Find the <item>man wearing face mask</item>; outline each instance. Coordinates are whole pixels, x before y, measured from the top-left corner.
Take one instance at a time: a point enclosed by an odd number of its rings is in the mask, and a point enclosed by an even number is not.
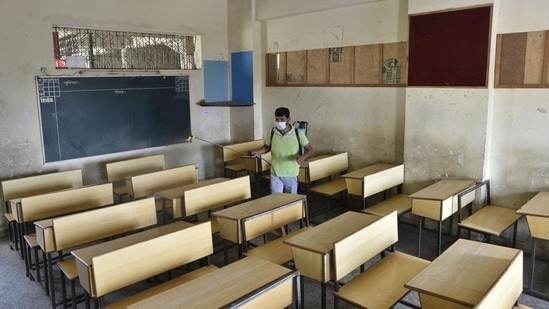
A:
[[[297,177],[299,173],[299,168],[307,159],[313,155],[313,148],[303,131],[295,129],[290,123],[290,112],[288,108],[284,107],[280,107],[275,110],[275,120],[276,128],[272,128],[262,148],[250,152],[251,157],[255,157],[264,153],[271,152],[271,176],[270,185],[271,193],[297,193],[298,185]],[[300,155],[300,146],[304,146],[304,153]]]

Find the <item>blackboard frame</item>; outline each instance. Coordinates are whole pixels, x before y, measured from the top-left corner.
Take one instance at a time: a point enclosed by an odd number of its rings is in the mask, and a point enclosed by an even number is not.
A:
[[[79,77],[37,76],[36,80],[41,129],[44,162],[53,162],[133,150],[183,143],[191,133],[189,94],[189,76],[121,76]]]

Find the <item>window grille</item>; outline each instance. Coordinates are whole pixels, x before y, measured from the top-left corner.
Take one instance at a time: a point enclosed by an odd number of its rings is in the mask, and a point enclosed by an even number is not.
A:
[[[53,27],[53,42],[56,69],[75,68],[100,69],[182,69],[193,70],[202,68],[199,57],[200,49],[200,36],[185,36],[115,31],[60,27]]]

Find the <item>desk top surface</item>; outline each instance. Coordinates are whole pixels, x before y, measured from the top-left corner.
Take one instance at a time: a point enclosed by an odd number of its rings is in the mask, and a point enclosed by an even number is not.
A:
[[[350,172],[346,174],[342,175],[342,177],[347,178],[361,179],[367,176],[395,167],[400,165],[400,164],[378,163],[376,164],[370,165],[354,171]]]
[[[185,191],[202,187],[222,182],[229,180],[229,178],[217,177],[219,178],[207,179],[209,180],[200,181],[196,183],[176,187],[164,190],[155,194],[162,197],[168,199],[172,199],[177,198],[183,196]]]
[[[292,270],[260,258],[254,257],[246,257],[210,273],[146,299],[128,307],[129,308],[221,308],[237,300],[254,291],[275,281],[292,272]]]
[[[331,156],[327,154],[322,154],[324,155],[320,155],[309,158],[305,161],[303,165],[300,166],[300,168],[304,169],[308,168],[308,164],[309,162],[313,162],[317,160],[325,158]]]
[[[471,306],[477,305],[490,289],[500,278],[510,265],[514,259],[518,258],[521,250],[462,239],[460,239],[407,283],[405,287],[427,294]]]
[[[52,228],[53,226],[53,218],[48,218],[50,219],[39,220],[41,221],[35,221],[34,224],[37,229],[43,230],[48,228]]]
[[[268,212],[287,205],[306,200],[307,196],[299,194],[279,193],[275,193],[259,198],[228,208],[214,212],[212,216],[220,217],[231,220],[242,220],[250,217]]]
[[[537,216],[544,217],[549,217],[549,192],[539,192],[531,199],[527,203],[517,210],[517,213],[527,215]]]
[[[349,211],[345,213],[320,224],[284,241],[288,245],[310,251],[316,252],[322,254],[329,254],[333,249],[334,243],[348,236],[362,228],[380,219],[381,217],[374,215],[358,212]]]
[[[463,180],[445,179],[437,182],[421,190],[409,195],[410,198],[415,199],[441,200],[441,201],[446,199],[461,192],[475,184],[474,180]]]
[[[165,225],[140,232],[105,242],[72,251],[72,255],[77,259],[89,267],[92,263],[92,258],[118,249],[151,239],[186,228],[194,225],[184,221],[177,221],[177,222]]]

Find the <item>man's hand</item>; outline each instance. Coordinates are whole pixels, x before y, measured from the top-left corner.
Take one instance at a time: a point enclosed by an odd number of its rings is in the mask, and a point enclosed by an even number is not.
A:
[[[303,156],[298,156],[296,159],[297,163],[301,166],[303,166],[305,162],[305,160]]]

